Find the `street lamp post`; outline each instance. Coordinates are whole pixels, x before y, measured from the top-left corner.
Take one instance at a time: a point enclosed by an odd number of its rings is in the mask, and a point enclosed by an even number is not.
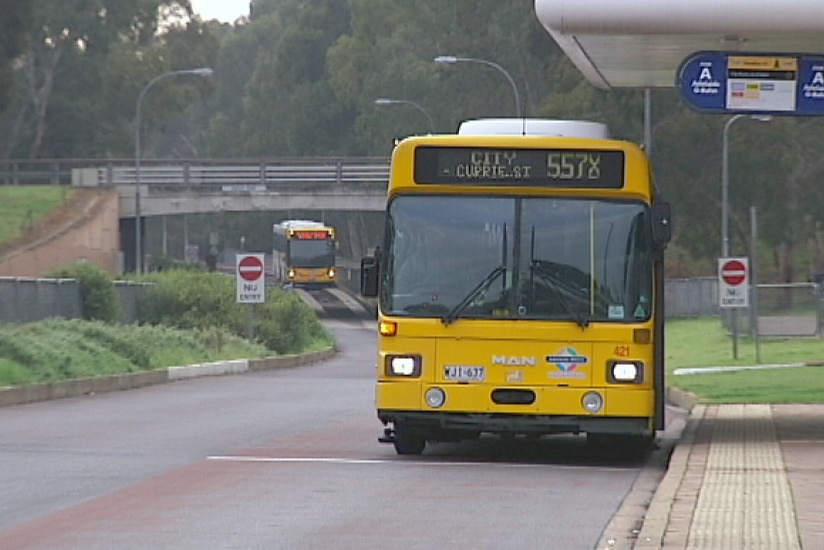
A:
[[[378,98],[373,102],[377,105],[382,106],[389,105],[406,104],[414,107],[424,114],[428,121],[431,135],[435,133],[435,128],[433,120],[429,113],[422,106],[415,102],[410,100],[386,98]]]
[[[722,136],[722,241],[722,257],[727,258],[730,254],[729,229],[729,199],[728,195],[729,177],[729,154],[728,150],[729,136],[729,131],[734,122],[742,118],[750,118],[757,121],[768,122],[771,120],[771,116],[765,115],[758,115],[736,114],[728,119],[724,124]],[[730,315],[730,320],[732,336],[732,354],[734,359],[738,359],[737,330],[737,308],[732,308]],[[751,315],[756,316],[757,312],[751,311]]]
[[[729,198],[728,194],[729,178],[729,132],[730,128],[734,122],[742,118],[749,118],[763,122],[769,122],[772,118],[767,115],[758,115],[736,114],[728,119],[725,123],[722,136],[722,195],[721,199],[722,203],[722,238],[721,247],[722,257],[728,257],[730,253],[729,224]]]
[[[213,75],[213,69],[206,67],[193,69],[168,71],[155,77],[146,84],[140,92],[137,100],[135,120],[135,238],[135,270],[138,274],[142,273],[142,258],[143,254],[141,218],[141,186],[140,176],[141,154],[141,110],[144,97],[150,88],[159,81],[168,77],[183,75],[208,76]]]
[[[517,117],[522,116],[520,97],[517,87],[513,78],[505,69],[496,63],[487,60],[475,58],[451,56],[447,55],[434,57],[434,61],[439,64],[453,64],[461,62],[477,63],[489,66],[494,68],[503,74],[509,82],[513,90],[515,103],[515,113]]]

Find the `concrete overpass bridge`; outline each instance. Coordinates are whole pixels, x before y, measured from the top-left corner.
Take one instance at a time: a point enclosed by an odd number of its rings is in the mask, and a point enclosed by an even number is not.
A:
[[[134,164],[109,163],[72,169],[72,185],[117,188],[120,196],[120,219],[134,218],[138,209],[141,217],[222,212],[280,211],[298,210],[383,211],[389,171],[389,158],[362,158],[302,158],[259,161],[188,161],[184,162],[142,161],[139,173]]]
[[[119,195],[120,241],[124,269],[130,271],[135,268],[136,228],[136,211],[144,222],[162,219],[164,251],[166,240],[166,217],[193,214],[212,214],[224,212],[294,212],[317,211],[319,219],[331,212],[355,213],[382,212],[385,205],[390,160],[386,157],[303,157],[257,160],[142,160],[139,172],[133,159],[111,160],[94,159],[0,160],[0,185],[66,185],[117,190]],[[346,216],[347,221],[338,227],[341,236],[351,244],[351,254],[364,253],[368,238],[357,235],[359,225],[353,216]],[[145,242],[147,223],[141,223],[141,240]]]

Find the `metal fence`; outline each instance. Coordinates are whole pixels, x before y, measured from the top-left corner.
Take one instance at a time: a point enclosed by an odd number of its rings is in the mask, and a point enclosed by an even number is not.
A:
[[[679,279],[667,280],[665,286],[665,313],[668,318],[697,317],[718,316],[720,312],[718,293],[718,281],[716,277],[707,277],[703,278]]]
[[[721,316],[730,330],[734,327],[739,334],[754,334],[752,327],[757,325],[760,337],[801,337],[824,336],[824,293],[821,285],[810,283],[780,284],[759,284],[757,295],[749,302],[757,306],[757,316],[752,309],[723,310],[719,307],[717,277],[689,279],[674,279],[666,282],[665,311],[668,319],[695,317]],[[73,279],[45,279],[0,277],[0,323],[27,323],[51,317],[80,318],[82,314],[79,283]],[[115,281],[115,286],[121,305],[121,323],[135,324],[141,293],[149,284],[127,281]],[[359,291],[359,272],[357,268],[341,269],[340,286],[353,293]]]
[[[742,314],[735,315],[735,325],[739,333],[756,335],[754,327],[757,326],[759,337],[805,337],[824,336],[822,329],[822,316],[824,305],[821,285],[810,283],[789,283],[787,284],[758,284],[757,304],[757,315],[750,309],[744,309]]]
[[[265,189],[267,185],[312,182],[330,184],[375,182],[386,183],[389,173],[389,157],[283,157],[262,159],[145,159],[141,161],[140,180],[144,185],[211,186],[226,186],[227,191],[254,190]],[[133,185],[137,180],[137,169],[133,159],[24,159],[7,160],[0,159],[0,185],[56,185],[101,186]]]
[[[669,280],[666,285],[665,305],[667,318],[720,316],[730,332],[734,327],[738,334],[756,335],[754,327],[758,328],[757,336],[770,337],[807,337],[824,336],[824,286],[813,283],[759,284],[750,296],[750,308],[721,309],[719,305],[717,277],[689,279]]]
[[[0,322],[9,323],[26,323],[57,316],[68,318],[76,318],[82,315],[80,295],[78,282],[73,279],[44,279],[9,277],[0,277]]]
[[[0,323],[29,323],[53,317],[70,319],[82,317],[82,306],[79,281],[72,279],[32,278],[13,277],[0,277]],[[116,281],[114,285],[121,305],[121,323],[132,324],[137,321],[137,308],[141,292],[149,284],[126,281]]]
[[[158,162],[142,166],[140,172],[141,184],[169,186],[225,186],[227,190],[266,191],[268,184],[297,183],[320,183],[331,184],[373,182],[386,183],[389,175],[389,159],[375,157],[353,158],[324,158],[274,159],[257,162],[234,161],[227,163],[192,161],[173,164]],[[100,186],[131,185],[137,183],[137,172],[134,165],[108,164],[84,170],[75,170],[75,184]]]

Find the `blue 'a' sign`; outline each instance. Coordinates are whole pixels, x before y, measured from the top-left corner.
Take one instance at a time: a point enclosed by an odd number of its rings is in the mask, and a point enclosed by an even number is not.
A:
[[[698,111],[713,113],[737,113],[783,115],[824,115],[824,56],[819,55],[728,52],[706,51],[693,54],[685,59],[679,67],[676,85],[682,97],[690,107]]]

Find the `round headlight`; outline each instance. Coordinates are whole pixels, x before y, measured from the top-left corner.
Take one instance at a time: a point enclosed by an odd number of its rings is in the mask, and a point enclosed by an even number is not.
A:
[[[599,393],[595,392],[589,392],[583,395],[582,401],[582,405],[588,412],[593,414],[598,412],[602,409],[603,405],[603,397]]]
[[[440,388],[434,387],[428,389],[425,394],[425,398],[427,405],[433,408],[440,408],[445,402],[446,397],[444,391]]]

